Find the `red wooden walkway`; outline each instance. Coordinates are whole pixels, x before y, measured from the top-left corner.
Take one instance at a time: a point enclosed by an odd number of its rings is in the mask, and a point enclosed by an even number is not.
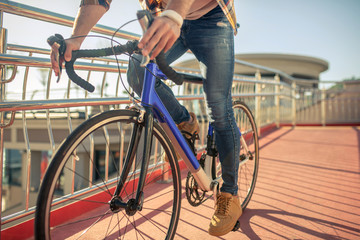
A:
[[[298,127],[296,128],[281,128],[263,137],[260,142],[260,164],[258,180],[254,195],[248,207],[241,218],[241,229],[237,232],[230,233],[219,239],[350,239],[360,239],[360,127]],[[209,219],[212,214],[211,202],[197,208],[190,207],[184,199],[183,204],[182,219],[178,228],[178,239],[218,239],[210,237],[206,232]]]
[[[181,219],[178,227],[176,239],[238,239],[360,239],[360,127],[301,127],[293,128],[283,127],[262,137],[260,141],[260,166],[257,184],[252,200],[241,218],[241,228],[236,232],[232,232],[220,238],[215,238],[208,235],[207,230],[210,218],[213,212],[213,201],[208,201],[198,207],[191,207],[184,196],[182,203]],[[183,175],[185,180],[186,172],[184,171]]]

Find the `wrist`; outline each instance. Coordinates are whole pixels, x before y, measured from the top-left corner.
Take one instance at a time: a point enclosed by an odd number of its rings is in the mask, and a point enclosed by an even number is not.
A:
[[[173,10],[166,10],[162,12],[160,16],[162,17],[166,17],[172,20],[173,21],[181,28],[181,27],[183,24],[183,19],[181,15],[175,11]]]
[[[77,45],[81,45],[82,43],[85,39],[87,35],[88,34],[81,35],[83,34],[72,34],[70,38],[69,39],[72,43]]]
[[[84,40],[85,39],[81,37],[71,36],[71,38],[65,40],[66,42],[67,48],[69,48],[73,50],[77,50],[80,49],[81,46]]]

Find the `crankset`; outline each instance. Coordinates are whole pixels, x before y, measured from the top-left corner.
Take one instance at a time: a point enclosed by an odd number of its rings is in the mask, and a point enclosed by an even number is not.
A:
[[[186,183],[186,196],[189,203],[193,206],[198,206],[203,203],[206,199],[204,201],[206,191],[203,191],[198,185],[195,179],[191,173],[189,171],[187,176]]]

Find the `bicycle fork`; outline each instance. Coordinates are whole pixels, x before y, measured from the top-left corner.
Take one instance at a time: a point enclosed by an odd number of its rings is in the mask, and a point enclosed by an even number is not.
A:
[[[110,202],[110,208],[113,212],[117,212],[124,208],[128,216],[133,216],[136,212],[142,210],[143,200],[143,190],[145,183],[151,153],[152,143],[152,137],[154,122],[154,118],[153,113],[149,107],[144,107],[144,112],[139,114],[138,120],[144,123],[145,128],[140,124],[134,124],[134,126],[128,148],[127,155],[125,159],[123,168],[118,185]],[[137,148],[138,148],[142,132],[144,132],[144,141],[141,164],[140,173],[138,180],[137,189],[135,197],[131,199],[126,202],[123,201],[120,195],[123,189],[126,188],[125,183],[128,177],[128,175],[135,161],[135,153]]]

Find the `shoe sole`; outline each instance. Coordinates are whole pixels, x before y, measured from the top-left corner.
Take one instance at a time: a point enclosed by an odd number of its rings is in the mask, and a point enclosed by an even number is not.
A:
[[[208,235],[217,236],[217,237],[225,235],[233,230],[235,225],[236,225],[237,220],[238,221],[242,214],[242,211],[239,216],[236,219],[235,224],[234,222],[233,226],[227,228],[220,232],[219,231],[213,232],[210,231],[210,228],[208,232],[210,234]]]

